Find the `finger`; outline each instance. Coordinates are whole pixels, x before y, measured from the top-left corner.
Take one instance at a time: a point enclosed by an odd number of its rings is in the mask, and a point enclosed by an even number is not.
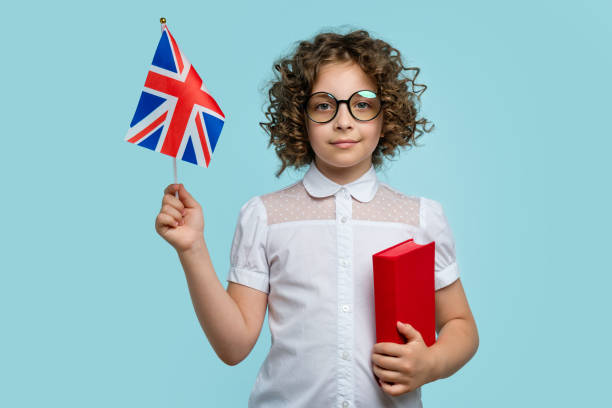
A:
[[[386,355],[393,356],[397,357],[402,355],[404,345],[399,344],[390,342],[382,342],[376,343],[373,347],[373,352]]]
[[[387,370],[380,367],[376,365],[373,365],[372,368],[373,371],[376,375],[381,381],[392,382],[397,382],[401,379],[401,375],[399,372],[391,370]]]
[[[180,223],[182,220],[182,216],[180,212],[175,208],[169,205],[164,205],[163,207],[162,205],[161,213],[164,213],[169,215],[173,217],[176,221]]]
[[[383,382],[382,385],[382,389],[388,394],[394,396],[398,396],[410,390],[409,389],[409,388],[403,384],[398,383],[392,384],[386,383],[388,382]]]
[[[170,227],[174,227],[178,226],[178,222],[172,217],[169,215],[164,213],[160,213],[157,217],[157,224],[158,228],[164,226]]]
[[[373,354],[371,358],[372,363],[380,367],[380,368],[395,371],[400,371],[401,365],[400,359],[396,357],[387,356],[379,354]]]
[[[415,340],[422,340],[422,337],[419,331],[417,330],[411,325],[407,323],[399,322],[398,320],[397,325],[398,332],[404,336],[408,342]]]
[[[173,195],[169,194],[165,194],[162,200],[162,206],[165,204],[170,205],[178,210],[182,215],[185,208],[183,203],[177,198]]]
[[[174,195],[174,194],[177,190],[178,192],[179,184],[170,184],[164,190],[164,194],[169,194]]]
[[[184,204],[186,208],[195,208],[200,207],[198,203],[185,188],[181,183],[178,192],[179,190],[179,197],[180,199]]]

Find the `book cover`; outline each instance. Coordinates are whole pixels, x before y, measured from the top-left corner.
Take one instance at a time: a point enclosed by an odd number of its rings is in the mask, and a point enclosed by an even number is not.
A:
[[[403,344],[407,341],[397,330],[397,321],[408,323],[420,332],[427,346],[431,346],[435,341],[435,288],[434,283],[435,241],[422,245],[416,244],[412,238],[372,255],[373,263],[376,331],[376,342],[392,342]]]

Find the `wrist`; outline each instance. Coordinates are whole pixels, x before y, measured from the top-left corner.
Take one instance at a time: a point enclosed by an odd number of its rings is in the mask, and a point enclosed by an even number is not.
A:
[[[444,367],[443,368],[444,362],[442,356],[439,352],[440,351],[435,344],[429,348],[430,366],[430,377],[429,382],[437,381],[443,377]]]
[[[201,253],[206,247],[206,243],[203,237],[202,238],[197,240],[192,244],[189,246],[185,248],[179,249],[177,249],[177,253],[180,258],[187,257],[189,257],[195,254]]]

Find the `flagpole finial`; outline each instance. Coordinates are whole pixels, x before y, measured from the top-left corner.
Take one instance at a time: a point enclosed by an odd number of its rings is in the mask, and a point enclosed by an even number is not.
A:
[[[166,22],[166,20],[163,16],[161,19],[160,17],[160,22],[161,24],[165,24]]]

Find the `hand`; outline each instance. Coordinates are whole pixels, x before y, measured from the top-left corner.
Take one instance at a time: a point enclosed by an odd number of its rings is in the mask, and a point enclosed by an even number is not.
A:
[[[203,236],[204,220],[201,207],[198,203],[187,191],[182,184],[170,184],[164,191],[161,209],[155,221],[155,227],[157,232],[178,251],[186,251],[198,245],[204,240]],[[178,189],[179,197],[175,198],[175,193]]]
[[[397,322],[398,331],[408,340],[405,344],[399,344],[388,342],[376,343],[373,348],[372,357],[373,371],[384,392],[394,397],[414,390],[424,384],[435,380],[435,362],[433,354],[424,342],[420,333],[410,325]]]

